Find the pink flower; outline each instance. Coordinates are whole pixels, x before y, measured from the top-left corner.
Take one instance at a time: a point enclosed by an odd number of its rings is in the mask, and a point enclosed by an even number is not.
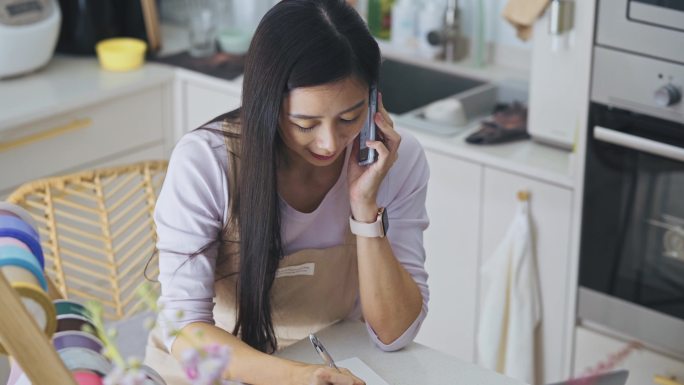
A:
[[[220,385],[222,374],[228,366],[230,358],[230,350],[227,346],[213,343],[197,349],[188,349],[183,352],[181,356],[181,364],[186,375],[193,385]]]
[[[104,385],[144,385],[145,381],[147,377],[144,372],[137,369],[127,368],[116,366],[113,370],[108,373],[104,379]]]

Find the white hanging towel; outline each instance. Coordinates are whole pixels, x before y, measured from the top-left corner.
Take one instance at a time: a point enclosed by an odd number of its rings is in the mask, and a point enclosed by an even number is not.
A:
[[[527,200],[519,202],[516,216],[504,238],[492,257],[482,266],[480,270],[483,293],[479,326],[477,336],[478,364],[510,377],[518,379],[530,384],[534,384],[535,363],[535,330],[541,319],[541,303],[538,278],[533,249],[532,233]]]

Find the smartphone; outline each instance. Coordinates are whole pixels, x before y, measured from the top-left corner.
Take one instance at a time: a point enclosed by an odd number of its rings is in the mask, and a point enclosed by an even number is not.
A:
[[[378,95],[377,85],[371,85],[369,93],[369,113],[365,124],[358,137],[359,142],[358,163],[359,165],[364,166],[374,163],[377,159],[377,154],[375,150],[366,145],[366,141],[376,141],[376,124],[374,120],[377,111]]]

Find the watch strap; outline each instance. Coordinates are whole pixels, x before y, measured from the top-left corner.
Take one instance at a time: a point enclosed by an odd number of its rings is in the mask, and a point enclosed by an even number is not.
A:
[[[360,236],[372,238],[383,237],[385,236],[385,230],[383,222],[383,216],[384,208],[380,208],[375,221],[371,223],[360,222],[355,220],[350,214],[350,218],[349,216],[350,229],[353,234]]]

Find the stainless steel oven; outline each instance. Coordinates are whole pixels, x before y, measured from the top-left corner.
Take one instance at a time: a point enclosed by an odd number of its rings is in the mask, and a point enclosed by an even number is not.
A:
[[[630,0],[600,0],[599,5],[597,32],[594,47],[591,94],[580,255],[580,285],[578,315],[582,321],[600,326],[642,342],[658,350],[684,358],[684,103],[681,96],[684,83],[684,1]]]
[[[596,44],[602,46],[633,53],[639,55],[661,58],[667,60],[684,63],[684,0],[598,0]]]

